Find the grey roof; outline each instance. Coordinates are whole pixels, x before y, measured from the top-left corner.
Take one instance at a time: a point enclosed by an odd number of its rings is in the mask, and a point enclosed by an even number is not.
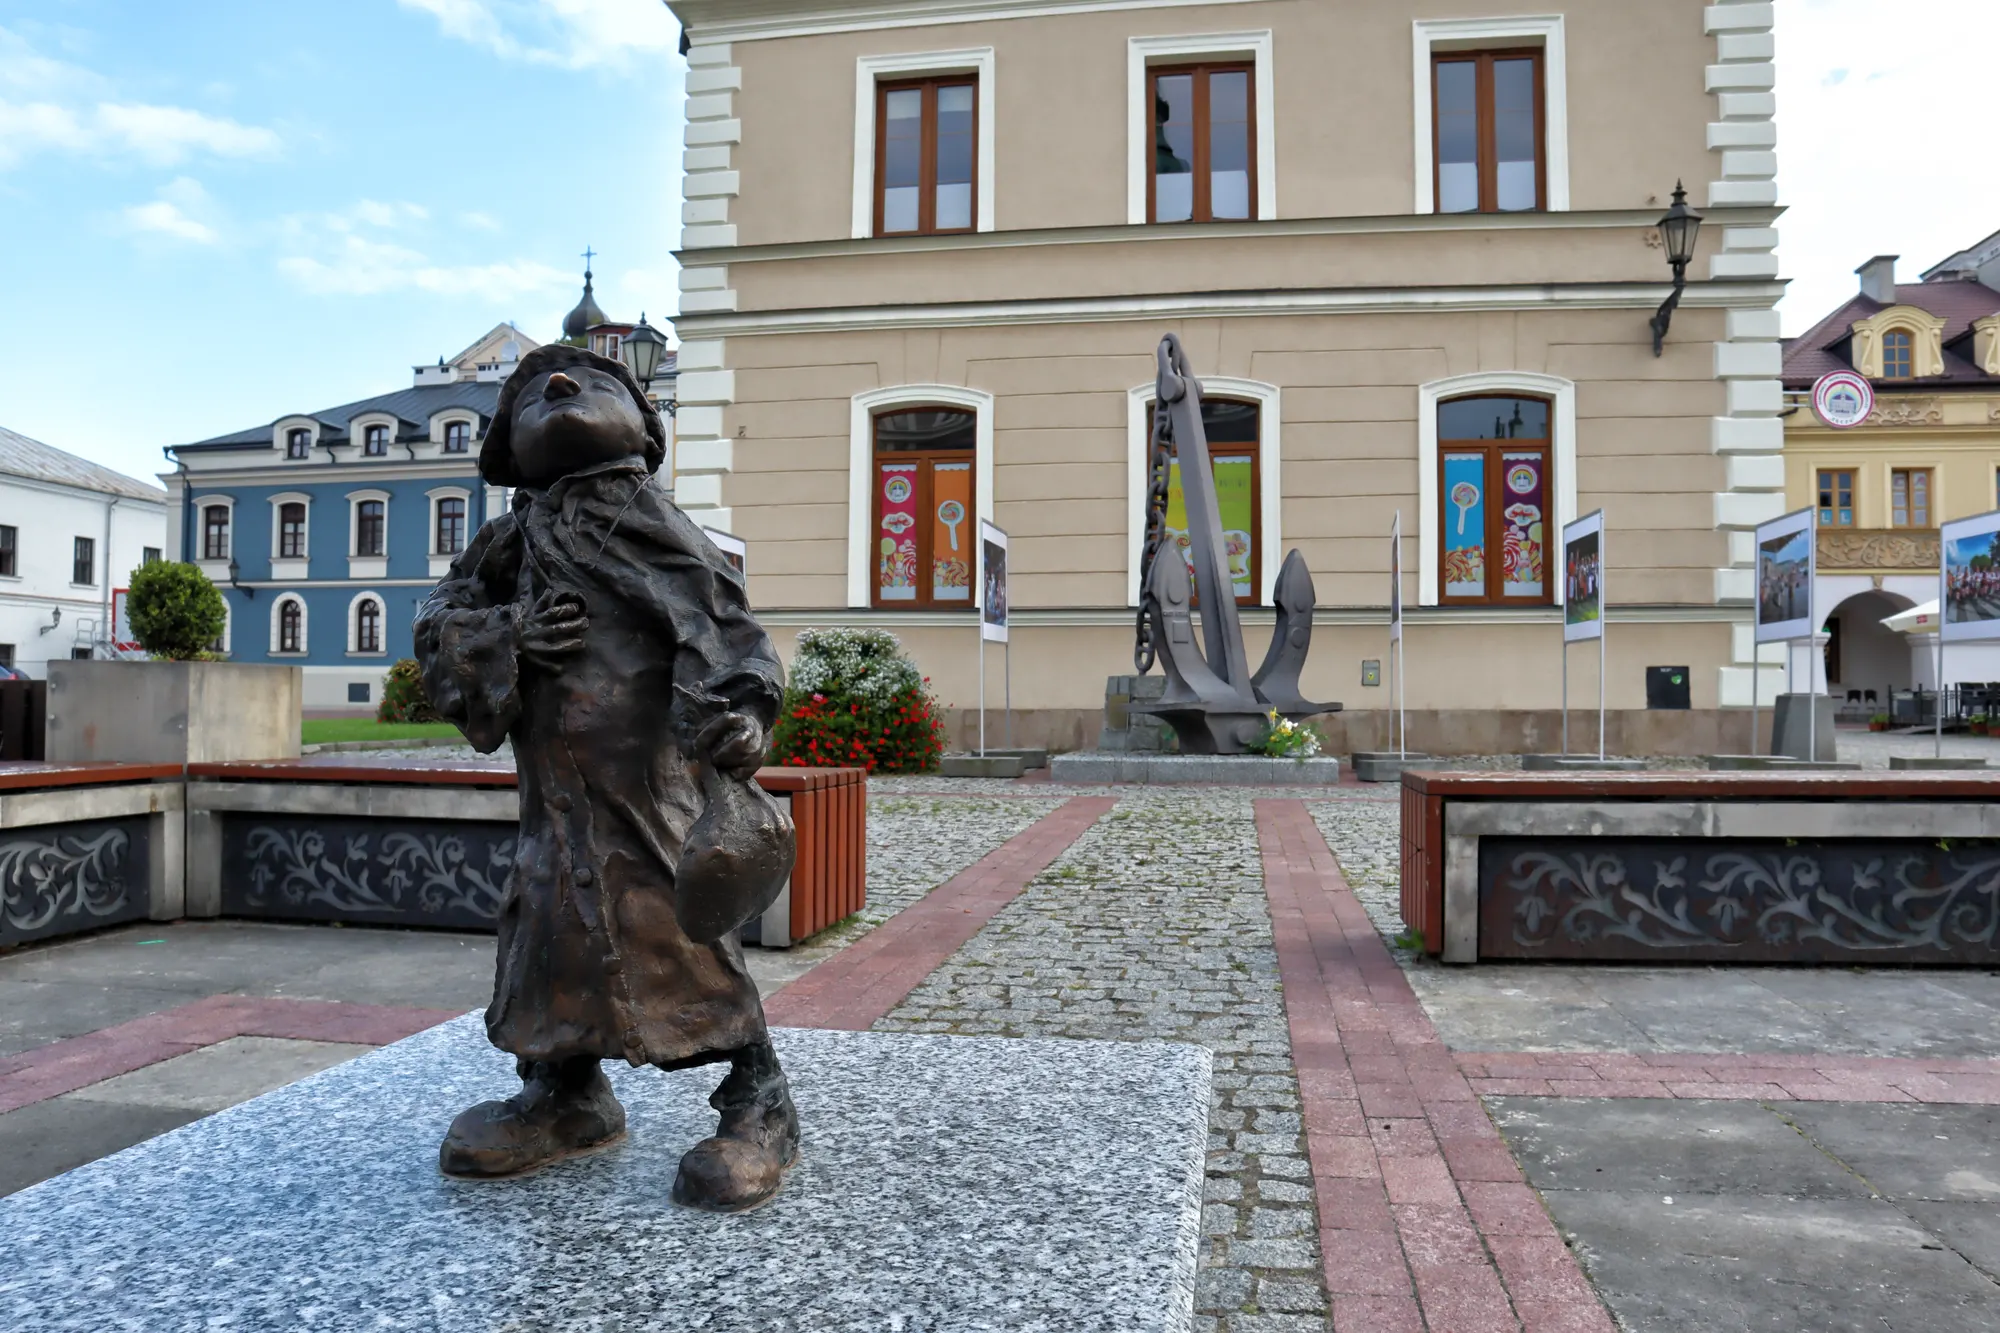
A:
[[[13,476],[164,504],[168,497],[163,490],[0,426],[0,475]]]
[[[349,424],[354,417],[371,411],[393,414],[402,424],[397,439],[427,437],[431,415],[448,408],[467,408],[479,413],[482,429],[494,412],[502,384],[476,381],[413,387],[318,411],[300,414],[321,422],[321,443],[346,443]],[[271,422],[179,447],[191,449],[265,447],[272,445]]]

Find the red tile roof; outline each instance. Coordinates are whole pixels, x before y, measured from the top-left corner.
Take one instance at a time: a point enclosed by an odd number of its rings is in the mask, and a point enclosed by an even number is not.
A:
[[[1897,304],[1912,305],[1944,319],[1944,376],[1908,381],[1875,381],[1899,388],[1948,384],[2000,384],[2000,377],[1986,375],[1973,363],[1950,345],[1977,319],[2000,311],[2000,292],[1974,281],[1942,281],[1896,285]],[[1801,336],[1785,341],[1782,376],[1786,389],[1805,389],[1826,372],[1852,368],[1846,344],[1853,323],[1889,307],[1858,293]]]

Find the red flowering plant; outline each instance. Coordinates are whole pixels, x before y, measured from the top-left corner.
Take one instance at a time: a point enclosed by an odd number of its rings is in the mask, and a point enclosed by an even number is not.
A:
[[[802,631],[772,743],[771,763],[799,767],[859,767],[886,774],[934,771],[944,748],[944,724],[929,686],[894,635],[880,630],[831,629]]]

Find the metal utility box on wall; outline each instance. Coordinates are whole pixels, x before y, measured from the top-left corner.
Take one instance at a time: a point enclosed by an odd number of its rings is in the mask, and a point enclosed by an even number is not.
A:
[[[1687,710],[1691,708],[1690,671],[1687,666],[1648,666],[1646,670],[1647,709]]]

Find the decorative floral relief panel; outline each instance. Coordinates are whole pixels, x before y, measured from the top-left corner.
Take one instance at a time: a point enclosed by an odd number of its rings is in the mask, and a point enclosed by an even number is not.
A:
[[[23,828],[0,835],[0,945],[79,932],[146,918],[150,910],[147,822],[143,817]]]
[[[516,825],[506,823],[230,815],[224,819],[222,904],[225,915],[288,919],[329,920],[493,930],[513,865]]]

